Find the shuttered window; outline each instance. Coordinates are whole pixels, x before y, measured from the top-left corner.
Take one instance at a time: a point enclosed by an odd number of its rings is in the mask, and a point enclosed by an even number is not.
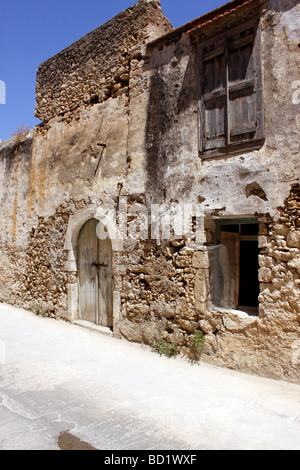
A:
[[[263,115],[262,84],[260,42],[260,31],[258,22],[250,22],[208,42],[200,44],[200,74],[201,78],[200,115],[200,149],[203,157],[226,154],[239,149],[261,147],[263,139]]]

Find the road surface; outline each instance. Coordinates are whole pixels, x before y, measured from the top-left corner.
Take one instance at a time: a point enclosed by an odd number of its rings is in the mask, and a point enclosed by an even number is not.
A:
[[[59,450],[59,436],[74,436],[91,447],[103,451],[156,450],[181,451],[200,450],[300,450],[300,385],[266,379],[212,366],[203,362],[194,365],[181,358],[171,359],[161,357],[145,347],[114,338],[64,321],[46,318],[0,303],[0,450]]]

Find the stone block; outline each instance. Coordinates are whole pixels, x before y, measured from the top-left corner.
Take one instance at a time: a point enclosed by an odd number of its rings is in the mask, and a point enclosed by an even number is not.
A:
[[[288,267],[291,268],[296,269],[300,275],[300,257],[298,257],[293,259],[288,262]]]
[[[198,269],[207,269],[209,266],[208,256],[206,251],[195,251],[192,260],[192,267]]]
[[[282,236],[286,237],[289,231],[289,229],[286,224],[282,223],[284,224],[276,224],[274,227],[275,230],[277,234]]]
[[[293,248],[300,248],[300,230],[290,230],[287,237],[287,246]]]
[[[278,261],[282,261],[286,262],[290,260],[293,256],[293,254],[290,250],[286,249],[281,249],[283,250],[274,250],[274,256]]]
[[[272,281],[272,277],[273,278],[271,269],[263,267],[259,271],[259,281],[264,283],[268,283]]]
[[[261,268],[265,267],[266,268],[271,268],[273,265],[273,258],[265,255],[259,255],[259,264]]]
[[[196,272],[195,281],[195,297],[196,301],[204,302],[206,301],[208,296],[206,280],[205,271],[200,270]]]
[[[179,254],[183,256],[192,254],[194,253],[194,249],[191,248],[187,246],[183,247],[180,251]]]
[[[232,332],[238,332],[243,330],[251,325],[255,324],[257,322],[257,318],[255,317],[250,316],[246,313],[242,312],[232,311],[231,312],[224,316],[224,325],[226,329]]]
[[[268,240],[266,236],[259,236],[258,238],[259,248],[263,248],[267,247],[268,243]]]

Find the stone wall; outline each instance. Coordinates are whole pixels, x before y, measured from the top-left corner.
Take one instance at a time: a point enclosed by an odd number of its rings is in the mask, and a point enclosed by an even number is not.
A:
[[[76,281],[65,269],[66,256],[64,251],[65,237],[70,216],[90,202],[88,197],[78,201],[69,200],[59,205],[51,216],[39,216],[33,209],[37,201],[45,195],[45,181],[41,182],[34,166],[32,151],[32,136],[30,135],[22,141],[12,140],[2,144],[0,148],[1,200],[2,214],[0,244],[0,301],[9,303],[50,316],[67,318],[67,283]],[[42,189],[38,186],[42,182]]]
[[[261,307],[260,311],[262,318],[270,316],[279,317],[281,314],[285,320],[283,325],[280,326],[280,332],[288,331],[290,336],[294,336],[295,340],[297,339],[300,308],[299,276],[300,272],[300,230],[299,226],[300,204],[300,186],[296,184],[292,186],[290,195],[286,200],[283,206],[279,208],[280,212],[280,217],[276,220],[262,226],[260,241],[261,252],[260,259],[261,268],[259,274],[261,285],[261,296],[260,294]]]
[[[145,44],[151,40],[173,29],[171,25],[162,13],[157,0],[141,0],[132,7],[121,13],[114,18],[85,36],[58,54],[41,64],[37,72],[36,93],[36,116],[43,121],[48,121],[55,116],[61,115],[72,112],[84,103],[88,105],[104,101],[111,97],[116,97],[124,93],[128,93],[129,74],[137,67],[138,63],[143,57]]]
[[[176,31],[149,46],[150,66],[149,96],[146,127],[146,167],[145,193],[148,206],[152,203],[164,204],[170,208],[173,202],[201,204],[206,218],[206,245],[216,244],[214,223],[216,219],[257,217],[260,222],[260,275],[261,286],[259,318],[240,311],[218,309],[211,304],[208,282],[209,271],[205,261],[207,255],[205,250],[183,256],[183,267],[176,264],[181,260],[180,249],[174,250],[171,242],[162,247],[152,242],[140,243],[125,265],[132,265],[132,258],[135,263],[125,277],[122,299],[122,313],[124,321],[119,330],[127,339],[149,343],[161,337],[185,346],[190,334],[198,328],[206,334],[205,357],[217,364],[267,376],[299,381],[299,351],[298,272],[291,265],[278,263],[277,257],[298,256],[299,245],[292,247],[288,246],[296,236],[296,227],[287,233],[281,226],[281,211],[291,191],[291,184],[299,179],[299,143],[294,140],[299,131],[299,114],[292,100],[292,83],[296,78],[294,63],[298,61],[298,42],[293,25],[299,6],[293,1],[276,3],[269,0],[261,10],[262,61],[264,85],[265,141],[261,149],[223,158],[200,161],[198,145],[198,84],[197,52],[195,44],[186,34],[186,30]],[[264,244],[267,239],[274,249],[272,269],[268,265],[271,261]],[[282,233],[274,238],[273,227],[279,226]],[[281,87],[281,83],[291,83],[291,88]],[[198,257],[202,259],[200,265],[194,260]],[[279,108],[284,110],[283,115],[276,112]],[[276,301],[269,300],[270,291]],[[207,25],[206,34],[211,34]],[[297,261],[289,261],[296,266]]]
[[[22,141],[15,142],[13,139],[7,142],[0,144],[0,185],[1,191],[0,195],[1,209],[0,257],[0,297],[1,301],[14,303],[17,297],[16,293],[20,290],[22,277],[26,272],[26,268],[24,247],[26,246],[28,235],[28,231],[31,223],[28,219],[27,202],[30,197],[30,176],[32,149],[32,135]]]
[[[197,329],[199,313],[195,305],[195,279],[196,269],[192,267],[192,251],[185,247],[185,240],[176,240],[163,244],[158,244],[153,240],[142,241],[130,253],[125,261],[126,271],[122,286],[123,320],[120,324],[120,333],[132,341],[143,342],[150,345],[156,340],[165,339],[169,342],[182,346],[186,344],[188,335]]]

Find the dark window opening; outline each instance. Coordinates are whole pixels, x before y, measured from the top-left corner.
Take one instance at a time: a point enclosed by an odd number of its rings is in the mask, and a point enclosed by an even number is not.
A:
[[[259,252],[257,240],[240,240],[240,267],[239,290],[239,310],[246,310],[249,306],[248,312],[249,314],[253,313],[253,314],[257,313],[258,305],[259,288],[258,273],[259,266],[258,261],[258,256]]]
[[[259,229],[259,225],[257,224],[241,224],[240,228],[241,232],[241,236],[245,236],[249,235],[249,236],[253,235],[254,236],[258,236]]]

